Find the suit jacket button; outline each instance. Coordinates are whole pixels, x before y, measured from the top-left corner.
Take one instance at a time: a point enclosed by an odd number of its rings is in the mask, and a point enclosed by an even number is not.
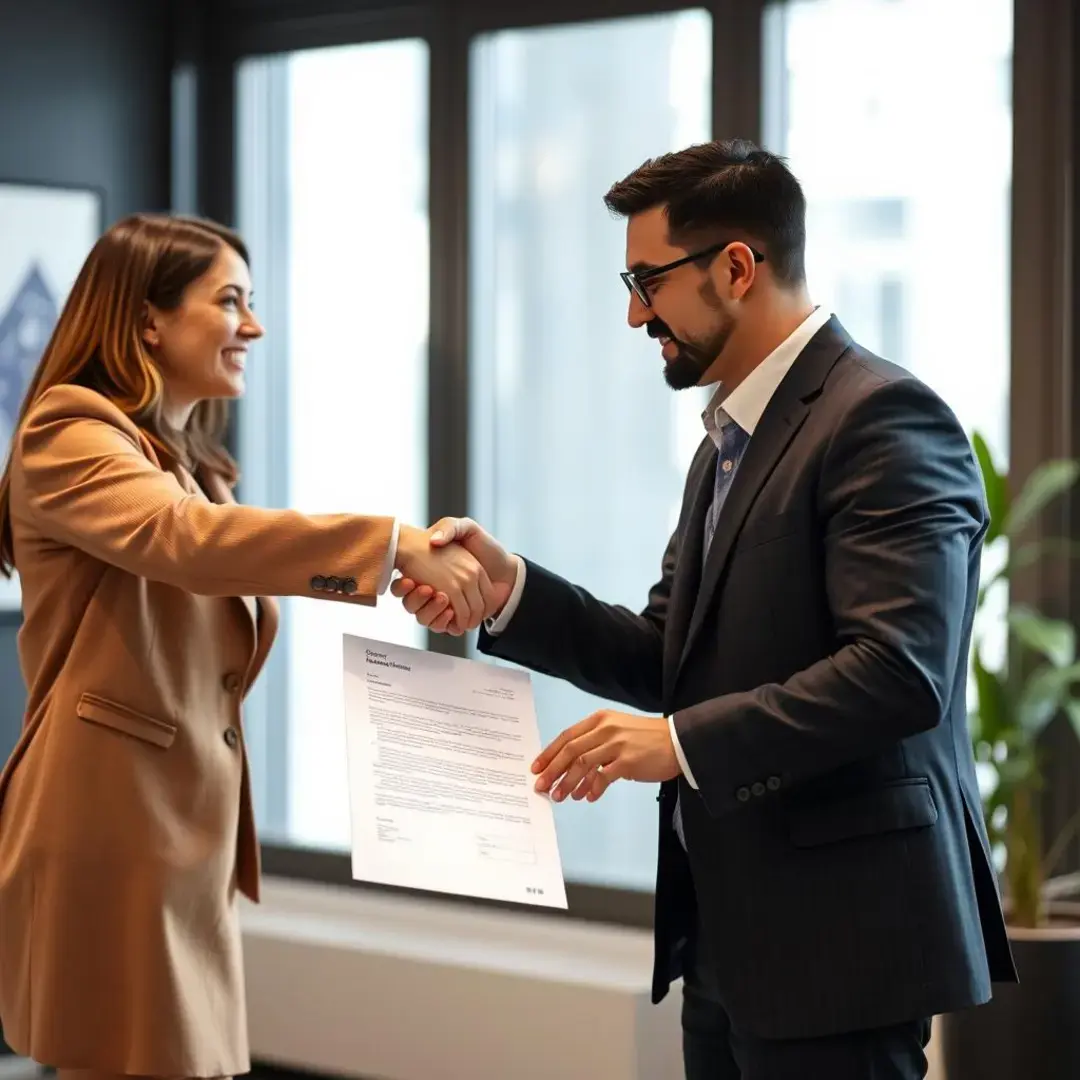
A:
[[[347,594],[353,594],[357,592],[358,584],[355,578],[350,577],[344,580],[341,587],[343,592]]]
[[[325,580],[325,586],[328,591],[340,591],[341,582],[340,579],[334,576],[327,576]]]
[[[316,591],[322,591],[326,589],[327,585],[327,581],[325,577],[317,575],[311,578],[310,583],[311,588]]]
[[[770,776],[766,782],[768,790],[773,791],[779,790],[781,786],[781,781],[779,777],[775,776]]]
[[[754,783],[752,786],[752,794],[756,797],[760,797],[764,795],[766,789],[764,784],[759,781]]]
[[[235,693],[239,691],[242,684],[240,676],[234,672],[229,672],[224,675],[222,681],[223,688],[229,693]]]
[[[743,786],[737,789],[736,794],[736,798],[741,802],[747,802],[751,797],[751,793],[748,787]]]

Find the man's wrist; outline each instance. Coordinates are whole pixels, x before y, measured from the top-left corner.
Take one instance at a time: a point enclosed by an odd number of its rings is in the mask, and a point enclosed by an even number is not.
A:
[[[666,718],[673,749],[681,772],[692,788],[697,789],[698,785],[693,776],[679,740],[675,725],[674,713]]]
[[[500,611],[485,621],[484,625],[488,635],[497,636],[505,630],[516,612],[519,605],[525,582],[526,572],[526,566],[524,561],[520,556],[512,555],[511,560],[514,566],[514,576],[510,594],[506,602]]]

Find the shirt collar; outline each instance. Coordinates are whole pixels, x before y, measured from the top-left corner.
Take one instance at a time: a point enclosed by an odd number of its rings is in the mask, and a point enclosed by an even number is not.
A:
[[[720,430],[730,420],[735,421],[748,435],[752,435],[774,393],[798,357],[813,337],[831,318],[830,310],[818,306],[799,326],[756,367],[747,376],[730,394],[721,382],[701,416],[710,438],[719,445]]]

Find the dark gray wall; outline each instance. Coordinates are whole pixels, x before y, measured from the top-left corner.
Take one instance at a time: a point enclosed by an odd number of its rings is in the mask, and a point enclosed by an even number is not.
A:
[[[106,223],[132,211],[166,209],[169,203],[171,66],[170,5],[166,0],[0,0],[0,179],[92,185],[104,193]],[[25,698],[16,655],[17,618],[0,612],[0,762],[6,757],[18,734]]]

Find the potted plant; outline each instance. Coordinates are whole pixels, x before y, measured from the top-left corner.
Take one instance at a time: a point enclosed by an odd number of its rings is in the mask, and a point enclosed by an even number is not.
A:
[[[1077,546],[1061,538],[1024,543],[1022,536],[1026,526],[1080,477],[1080,461],[1052,460],[1035,469],[1020,491],[1011,494],[1006,476],[996,468],[983,437],[975,433],[973,442],[983,475],[991,520],[985,548],[990,572],[979,594],[972,657],[973,705],[970,712],[970,728],[978,769],[987,780],[983,812],[1001,879],[1009,935],[1020,980],[1018,985],[995,986],[991,1004],[942,1017],[942,1053],[947,1080],[1035,1080],[1080,1077],[1080,934],[1080,905],[1065,898],[1078,891],[1080,875],[1053,876],[1080,829],[1080,814],[1073,818],[1056,837],[1047,842],[1041,810],[1044,776],[1040,735],[1052,719],[1065,713],[1080,738],[1080,669],[1076,628],[1008,597],[1012,573],[1050,554],[1072,556]],[[999,658],[991,656],[987,630],[1005,632]]]

